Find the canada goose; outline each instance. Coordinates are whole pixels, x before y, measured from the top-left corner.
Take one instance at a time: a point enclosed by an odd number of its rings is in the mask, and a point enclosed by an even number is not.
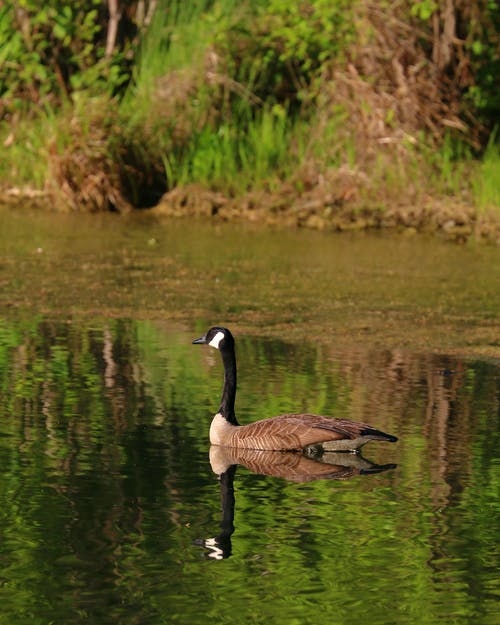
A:
[[[237,382],[237,377],[234,339],[230,331],[226,328],[214,326],[205,335],[193,341],[193,344],[206,344],[219,350],[221,354],[224,367],[224,382],[220,406],[212,421],[210,428],[210,442],[215,445],[248,449],[285,451],[300,450],[310,446],[323,446],[328,443],[328,450],[343,451],[355,451],[371,440],[379,440],[393,442],[397,441],[396,437],[385,433],[363,423],[311,414],[285,414],[265,419],[246,425],[238,425],[234,410]]]

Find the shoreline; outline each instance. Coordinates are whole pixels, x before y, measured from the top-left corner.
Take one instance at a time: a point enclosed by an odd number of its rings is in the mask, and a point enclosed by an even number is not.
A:
[[[231,197],[199,185],[182,186],[165,193],[156,206],[145,208],[127,207],[124,213],[136,212],[164,218],[182,218],[197,217],[229,221],[245,221],[263,225],[305,228],[336,232],[344,232],[387,229],[411,236],[421,233],[434,234],[452,242],[463,243],[472,240],[500,246],[500,218],[492,211],[479,212],[472,205],[455,196],[437,198],[429,195],[414,203],[387,201],[386,205],[371,203],[350,195],[349,190],[340,190],[336,193],[329,189],[314,188],[302,193],[285,187],[277,191],[258,191],[235,197]],[[27,203],[33,208],[55,212],[76,212],[68,206],[67,210],[48,193],[33,189],[10,188],[0,193],[0,204],[19,210]]]
[[[226,221],[247,221],[264,225],[306,228],[325,231],[344,232],[370,230],[394,230],[410,236],[420,233],[435,234],[453,242],[464,243],[471,239],[494,245],[500,245],[500,220],[494,212],[481,214],[470,204],[454,197],[442,198],[427,196],[416,203],[387,201],[387,206],[371,203],[360,198],[349,196],[349,190],[340,189],[338,193],[332,192],[331,188],[315,188],[300,194],[291,190],[282,190],[274,192],[253,192],[240,197],[230,198],[218,192],[214,192],[197,185],[173,189],[165,194],[156,206],[148,210],[154,215],[169,217],[191,217],[214,218]]]

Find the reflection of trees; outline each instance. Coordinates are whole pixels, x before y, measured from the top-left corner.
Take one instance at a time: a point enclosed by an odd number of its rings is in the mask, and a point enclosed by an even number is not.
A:
[[[450,593],[460,593],[466,587],[480,606],[488,580],[488,564],[491,560],[491,545],[495,543],[491,521],[492,491],[498,486],[492,469],[500,440],[499,415],[500,402],[498,366],[439,355],[417,355],[395,350],[391,352],[353,352],[333,355],[334,362],[340,362],[339,372],[348,385],[353,408],[350,417],[376,423],[377,414],[386,430],[399,434],[398,453],[401,468],[396,475],[408,508],[413,514],[403,519],[400,531],[408,536],[416,557],[421,540],[422,527],[428,526],[425,558],[432,571],[435,589]],[[454,571],[450,562],[462,563]],[[482,606],[477,613],[488,611]],[[471,550],[471,537],[475,546]]]
[[[0,325],[0,461],[4,512],[3,539],[16,550],[22,541],[33,548],[22,550],[25,570],[36,569],[39,588],[50,593],[47,562],[70,557],[83,564],[74,581],[92,588],[92,580],[105,578],[112,589],[123,576],[140,579],[141,558],[151,554],[172,553],[191,543],[175,534],[186,525],[185,510],[190,509],[190,522],[202,524],[204,504],[193,514],[190,499],[212,481],[210,475],[202,473],[193,458],[207,458],[209,410],[217,406],[221,379],[208,369],[219,366],[218,361],[191,349],[190,336],[147,322],[117,320],[90,325],[42,320],[32,325],[20,322]],[[465,536],[477,533],[478,547],[474,554],[468,553],[468,569],[481,580],[481,563],[489,558],[479,536],[492,534],[492,521],[485,513],[492,499],[493,460],[498,443],[498,366],[431,354],[417,355],[401,350],[356,350],[337,352],[323,347],[285,344],[268,340],[239,341],[238,347],[241,367],[238,413],[243,422],[291,410],[306,410],[365,421],[401,437],[396,446],[366,448],[382,463],[395,461],[400,467],[389,477],[401,507],[392,519],[395,534],[407,537],[409,557],[424,530],[428,538],[421,548],[435,575],[441,574],[442,561],[464,549]],[[261,512],[272,520],[273,504],[290,496],[281,484],[271,480],[266,487],[269,497]],[[375,532],[377,520],[366,519],[362,498],[350,504],[355,523],[372,523]],[[241,492],[241,501],[251,510],[251,494]],[[45,549],[49,554],[45,562],[38,551]],[[371,487],[360,483],[360,492]]]
[[[51,592],[45,571],[54,560],[77,564],[76,587],[83,585],[89,594],[104,583],[109,592],[119,580],[124,551],[134,552],[143,543],[146,527],[143,507],[159,496],[164,504],[155,511],[155,521],[166,530],[179,522],[175,514],[180,498],[175,486],[178,470],[169,452],[171,443],[175,443],[176,420],[166,420],[164,429],[157,427],[154,420],[169,413],[168,402],[150,392],[145,372],[137,351],[139,343],[135,323],[116,322],[101,329],[80,328],[70,324],[43,322],[31,328],[14,329],[0,336],[1,380],[0,430],[9,443],[1,455],[4,492],[13,491],[14,496],[6,499],[11,509],[4,511],[9,522],[23,528],[18,540],[33,545],[33,556],[48,543],[53,555],[46,562],[25,562],[26,572],[33,567],[33,590],[38,583],[40,596]],[[47,489],[42,506],[35,503]]]
[[[480,387],[484,395],[481,400],[492,408],[493,417],[499,404],[495,388],[496,367],[478,363],[464,361],[458,358],[430,354],[418,355],[398,350],[388,351],[381,350],[368,352],[362,351],[328,355],[333,361],[333,369],[338,368],[338,376],[346,385],[351,411],[350,418],[375,423],[387,431],[399,433],[402,438],[401,446],[405,447],[405,434],[419,435],[425,444],[424,454],[428,462],[429,476],[433,485],[432,496],[434,505],[445,505],[454,493],[459,493],[470,479],[474,435],[478,433],[478,424],[476,406]]]
[[[29,446],[31,440],[43,441],[45,457],[55,471],[76,472],[96,462],[95,453],[100,455],[102,466],[117,471],[122,463],[121,450],[124,439],[140,427],[162,426],[154,434],[162,439],[164,451],[183,448],[182,441],[187,437],[196,449],[203,450],[207,443],[200,434],[199,415],[190,415],[190,396],[211,394],[207,404],[215,404],[220,388],[199,369],[199,360],[189,354],[188,345],[169,345],[161,330],[145,330],[135,322],[115,321],[99,328],[82,328],[72,324],[43,321],[33,328],[14,328],[4,340],[2,379],[4,394],[1,412],[17,416],[3,426],[17,430],[20,445]],[[456,492],[461,492],[471,470],[472,441],[477,427],[474,403],[480,390],[486,403],[497,407],[495,368],[435,355],[418,356],[404,351],[354,351],[338,353],[268,341],[242,341],[242,379],[238,402],[245,419],[259,418],[289,409],[302,409],[369,422],[386,431],[400,433],[404,448],[406,432],[420,436],[426,443],[434,505],[443,505]],[[152,346],[162,340],[162,358]]]

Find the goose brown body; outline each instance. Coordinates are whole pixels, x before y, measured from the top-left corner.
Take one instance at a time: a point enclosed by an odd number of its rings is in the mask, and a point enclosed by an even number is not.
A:
[[[371,440],[391,440],[395,438],[378,431],[366,424],[312,414],[285,414],[265,419],[246,425],[236,425],[228,422],[219,412],[213,419],[210,429],[210,442],[214,445],[222,445],[244,449],[285,451],[294,450],[300,450],[312,445],[326,446],[329,450],[346,451],[357,449]]]
[[[355,451],[371,440],[394,442],[398,439],[365,423],[311,414],[285,414],[265,419],[246,425],[239,425],[235,417],[234,406],[236,391],[236,364],[234,348],[234,340],[229,330],[221,327],[213,327],[201,339],[196,339],[193,343],[210,345],[220,350],[224,366],[224,384],[220,408],[214,417],[210,429],[210,442],[215,445],[246,449],[284,451],[300,450],[313,445],[319,445],[325,449],[339,451]]]

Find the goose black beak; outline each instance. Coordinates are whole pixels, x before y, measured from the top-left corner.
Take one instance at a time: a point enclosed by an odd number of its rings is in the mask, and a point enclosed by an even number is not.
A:
[[[192,344],[206,344],[206,335],[205,335],[201,337],[192,341]]]

